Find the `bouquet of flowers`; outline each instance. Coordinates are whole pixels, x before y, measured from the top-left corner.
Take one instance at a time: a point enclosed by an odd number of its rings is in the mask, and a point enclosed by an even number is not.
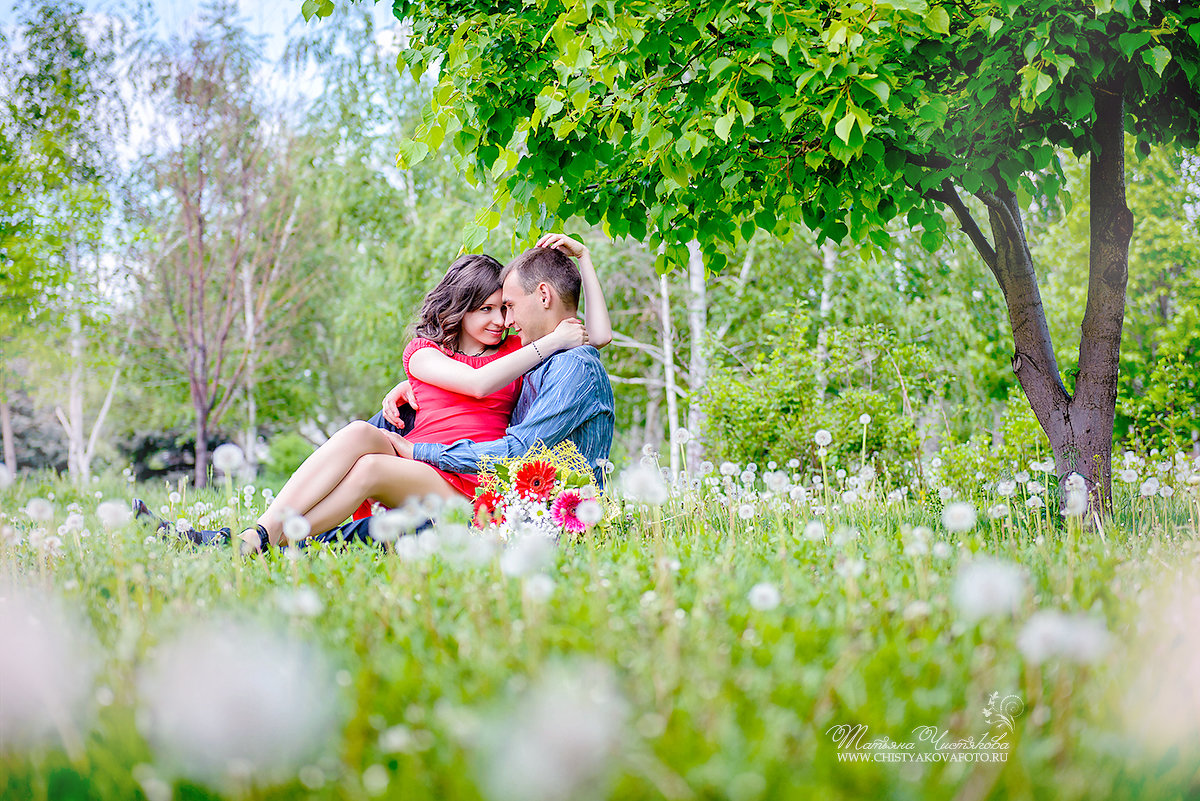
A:
[[[473,523],[478,529],[495,534],[505,542],[517,531],[536,532],[555,539],[564,532],[573,535],[581,534],[604,517],[601,495],[590,465],[571,441],[564,441],[550,450],[539,442],[524,456],[512,459],[488,459],[482,467],[479,486],[474,501]]]

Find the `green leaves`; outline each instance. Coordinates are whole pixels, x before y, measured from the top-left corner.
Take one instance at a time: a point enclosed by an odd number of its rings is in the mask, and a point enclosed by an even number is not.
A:
[[[310,21],[314,15],[322,19],[331,15],[334,9],[334,3],[330,0],[304,0],[301,9],[302,15],[306,22]]]
[[[950,19],[946,10],[940,6],[933,6],[928,12],[925,17],[924,21],[927,28],[935,33],[945,35],[949,35],[949,29]]]
[[[1161,76],[1165,68],[1172,58],[1170,51],[1165,47],[1161,46],[1157,46],[1142,53],[1142,57],[1146,64],[1152,67],[1157,75]]]

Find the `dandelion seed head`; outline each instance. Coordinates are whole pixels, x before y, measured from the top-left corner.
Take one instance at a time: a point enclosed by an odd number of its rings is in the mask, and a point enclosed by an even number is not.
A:
[[[753,609],[760,611],[770,611],[775,609],[781,604],[781,596],[779,590],[773,583],[761,582],[754,585],[748,593],[748,601]]]
[[[158,650],[138,681],[145,736],[162,763],[182,775],[201,782],[217,785],[252,777],[259,784],[293,778],[297,768],[322,752],[338,719],[335,700],[338,696],[328,665],[318,651],[283,638],[272,631],[228,623],[220,625],[209,623],[188,628]]]

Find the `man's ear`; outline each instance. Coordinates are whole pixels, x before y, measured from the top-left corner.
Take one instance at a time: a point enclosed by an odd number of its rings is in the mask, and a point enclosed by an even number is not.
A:
[[[546,282],[542,282],[537,285],[537,290],[539,301],[543,307],[548,309],[554,302],[556,295],[552,286]]]

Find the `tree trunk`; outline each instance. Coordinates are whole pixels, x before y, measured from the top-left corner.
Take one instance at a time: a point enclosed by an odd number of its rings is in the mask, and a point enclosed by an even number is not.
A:
[[[816,353],[817,359],[817,381],[820,398],[824,398],[828,383],[825,366],[828,360],[828,319],[832,311],[832,296],[833,282],[836,271],[838,254],[837,247],[832,241],[827,239],[821,247],[822,265],[822,289],[819,310],[820,328],[818,332]]]
[[[1096,93],[1097,120],[1094,129],[1097,146],[1091,157],[1090,196],[1091,201],[1088,299],[1081,329],[1078,378],[1072,408],[1072,421],[1078,446],[1074,453],[1055,454],[1060,468],[1071,467],[1063,459],[1076,463],[1074,469],[1088,479],[1089,494],[1106,510],[1111,510],[1111,454],[1119,369],[1119,350],[1125,310],[1129,246],[1133,229],[1133,216],[1126,203],[1124,156],[1124,124],[1123,83],[1114,81]]]
[[[707,382],[708,370],[706,334],[707,330],[707,303],[704,260],[698,242],[694,240],[689,243],[689,260],[688,269],[690,293],[687,306],[688,314],[690,342],[689,367],[688,371],[690,395],[687,423],[691,438],[687,445],[687,460],[690,470],[696,470],[703,457],[704,449],[701,433],[705,424],[703,407],[699,397]]]
[[[673,479],[678,476],[680,465],[679,450],[674,441],[678,425],[678,409],[677,386],[674,356],[674,338],[670,305],[669,286],[667,276],[663,275],[660,279],[660,312],[664,373],[665,382],[664,387],[667,406],[667,445],[670,455],[670,472]]]
[[[250,261],[246,260],[242,266],[242,275],[245,335],[247,352],[245,374],[245,382],[243,390],[246,403],[246,416],[243,447],[248,472],[253,475],[257,470],[256,446],[257,438],[256,404],[257,332],[256,310],[253,293],[253,273]]]
[[[10,405],[6,394],[0,397],[0,437],[2,437],[4,462],[11,474],[15,476],[18,466],[15,451],[15,443],[11,420],[11,414]]]
[[[1111,459],[1121,331],[1123,322],[1132,216],[1125,202],[1123,150],[1123,87],[1116,83],[1097,91],[1097,121],[1094,129],[1099,149],[1093,154],[1090,187],[1092,208],[1088,298],[1081,331],[1078,379],[1074,398],[1069,394],[1061,381],[1016,197],[1010,190],[980,195],[988,207],[995,249],[992,254],[955,200],[944,194],[995,274],[1005,296],[1015,348],[1011,365],[1052,447],[1060,484],[1072,473],[1079,473],[1086,481],[1093,509],[1111,511]]]

